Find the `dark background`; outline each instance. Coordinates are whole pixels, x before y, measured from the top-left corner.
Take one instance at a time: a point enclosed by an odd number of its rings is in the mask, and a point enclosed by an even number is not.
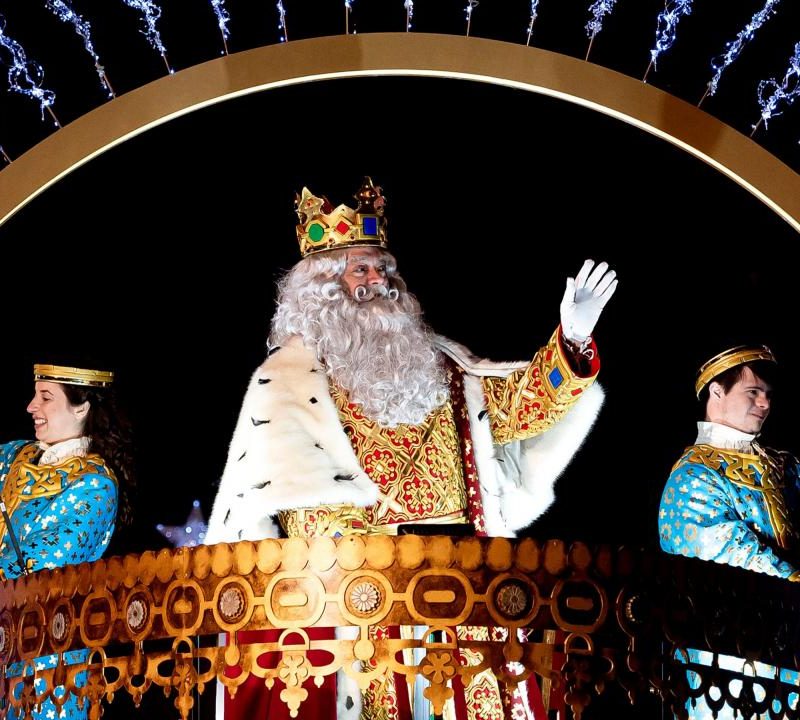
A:
[[[757,200],[694,157],[612,118],[548,97],[479,83],[424,78],[377,78],[318,82],[240,98],[185,116],[125,142],[60,181],[2,226],[7,343],[1,361],[7,389],[0,417],[0,437],[31,436],[25,406],[31,393],[30,364],[55,352],[82,353],[115,369],[136,428],[140,482],[137,533],[126,549],[154,548],[165,542],[152,526],[182,523],[196,497],[208,515],[246,381],[263,355],[277,276],[297,260],[292,194],[304,185],[336,202],[349,202],[367,172],[386,191],[391,249],[435,329],[496,360],[529,357],[556,326],[564,281],[588,257],[608,260],[619,273],[620,287],[597,327],[608,400],[589,441],[557,486],[559,500],[531,531],[537,535],[639,543],[655,541],[655,505],[672,462],[694,435],[693,376],[699,362],[729,345],[754,339],[770,344],[790,376],[768,426],[773,443],[800,451],[792,418],[800,390],[792,376],[796,367],[794,231]],[[73,32],[36,3],[3,1],[6,29],[46,68],[45,83],[57,91],[56,111],[63,124],[104,101],[91,64]],[[702,3],[680,24],[677,42],[648,81],[697,102],[710,75],[708,59],[762,6],[760,2]],[[720,91],[703,106],[745,132],[759,115],[754,86],[758,78],[784,75],[800,18],[798,7],[786,4],[724,76]],[[138,32],[138,14],[121,3],[73,3],[94,24],[94,42],[118,94],[165,74],[163,62]],[[593,45],[592,60],[640,77],[646,68],[661,2],[621,1]],[[176,69],[216,56],[222,47],[209,4],[165,2],[160,32]],[[586,50],[586,3],[543,0],[533,37],[537,46],[582,57]],[[0,97],[1,140],[12,157],[53,131],[31,100],[7,93]],[[232,52],[278,40],[275,5],[229,1]],[[471,34],[525,43],[530,3],[485,1],[474,10]],[[343,3],[303,4],[285,1],[290,39],[343,32]],[[359,32],[401,30],[406,20],[402,2],[355,2],[351,21]],[[464,33],[463,2],[415,2],[415,31]],[[756,137],[795,169],[800,166],[798,115],[794,108]]]
[[[564,281],[588,257],[610,261],[621,282],[597,329],[608,401],[589,440],[557,485],[557,502],[529,532],[538,537],[580,538],[593,542],[655,544],[657,499],[672,463],[694,436],[693,373],[704,359],[733,344],[756,340],[771,345],[787,375],[767,428],[767,442],[800,452],[794,417],[798,402],[796,232],[741,188],[679,149],[611,118],[552,98],[489,85],[444,79],[380,78],[321,82],[255,94],[196,112],[131,139],[64,178],[1,227],[5,329],[0,438],[32,437],[26,406],[32,392],[31,364],[55,353],[81,354],[118,371],[118,385],[136,428],[140,488],[136,532],[116,548],[139,551],[167,544],[154,525],[182,523],[196,497],[208,516],[244,389],[263,353],[278,275],[298,260],[292,197],[304,184],[335,202],[350,202],[364,174],[371,174],[387,195],[390,247],[433,328],[494,359],[529,358],[556,326]],[[7,31],[46,69],[45,85],[57,91],[55,111],[64,125],[106,100],[79,39],[35,0],[0,0]],[[678,40],[647,81],[696,104],[711,74],[709,62],[764,3],[705,0],[678,26]],[[702,107],[747,134],[759,116],[755,87],[760,79],[783,76],[800,27],[800,6],[787,0],[724,77],[718,94]],[[74,7],[93,23],[95,45],[118,95],[162,76],[165,64],[138,32],[139,16],[119,0],[74,1]],[[661,0],[621,0],[593,45],[591,60],[640,79],[647,66]],[[160,27],[171,65],[178,70],[219,55],[221,44],[210,5],[202,0],[165,0]],[[587,1],[541,0],[532,45],[583,58]],[[13,158],[55,130],[33,101],[5,92],[0,95],[0,143]],[[231,53],[278,41],[276,4],[229,0]],[[471,34],[525,44],[530,5],[526,0],[483,0],[473,13]],[[343,3],[284,0],[290,40],[343,32]],[[406,26],[402,0],[354,0],[352,22],[358,32],[399,31]],[[464,34],[464,0],[417,0],[414,31]],[[797,171],[800,167],[798,108],[760,129],[755,139]]]

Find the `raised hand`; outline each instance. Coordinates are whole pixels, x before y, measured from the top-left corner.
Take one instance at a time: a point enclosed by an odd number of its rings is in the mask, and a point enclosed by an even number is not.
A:
[[[615,271],[609,269],[608,263],[602,262],[596,265],[593,260],[587,259],[575,278],[567,278],[566,288],[560,307],[562,332],[567,339],[577,343],[583,343],[591,334],[604,307],[615,291],[618,283]]]

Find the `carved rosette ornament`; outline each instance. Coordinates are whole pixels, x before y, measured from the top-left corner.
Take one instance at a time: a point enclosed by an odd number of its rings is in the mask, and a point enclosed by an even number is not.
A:
[[[144,598],[136,596],[128,604],[126,615],[126,622],[131,631],[135,634],[140,632],[146,624],[149,613],[149,609]]]
[[[241,589],[235,585],[230,585],[223,590],[220,594],[219,599],[218,609],[221,616],[226,622],[233,623],[237,622],[244,614],[246,607],[246,599]]]
[[[372,613],[379,607],[381,599],[381,594],[379,588],[372,582],[365,580],[354,587],[350,594],[350,604],[357,613],[364,616],[368,616]]]
[[[516,620],[526,615],[530,610],[532,606],[532,597],[530,592],[524,583],[512,579],[504,582],[499,585],[495,594],[495,603],[499,611],[510,620]]]
[[[66,639],[68,628],[69,618],[67,614],[63,609],[58,609],[53,615],[50,622],[50,629],[51,635],[56,642],[61,643]]]

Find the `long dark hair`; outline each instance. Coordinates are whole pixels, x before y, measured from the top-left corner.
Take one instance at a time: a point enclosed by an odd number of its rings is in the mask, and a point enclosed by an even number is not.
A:
[[[113,388],[100,388],[67,384],[61,384],[68,401],[73,406],[89,403],[83,434],[89,438],[89,451],[98,454],[112,470],[117,478],[119,490],[118,526],[128,526],[132,519],[132,498],[135,488],[135,476],[132,455],[132,438],[130,426],[124,414],[120,411]]]

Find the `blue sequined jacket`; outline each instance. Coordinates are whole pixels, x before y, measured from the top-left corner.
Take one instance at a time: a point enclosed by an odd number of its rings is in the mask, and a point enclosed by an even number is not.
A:
[[[752,453],[700,444],[688,447],[672,470],[663,492],[659,513],[660,544],[664,551],[728,564],[781,577],[789,577],[798,570],[792,559],[799,543],[791,518],[800,508],[800,495],[798,463],[791,455],[761,448],[754,444]]]
[[[70,457],[54,465],[39,465],[34,462],[39,451],[38,444],[27,441],[15,441],[0,445],[0,498],[4,502],[27,569],[32,571],[97,560],[107,547],[114,528],[118,502],[117,482],[112,472],[98,455],[90,454],[84,457]],[[18,556],[10,537],[4,518],[0,517],[0,578],[14,578],[22,573]]]

